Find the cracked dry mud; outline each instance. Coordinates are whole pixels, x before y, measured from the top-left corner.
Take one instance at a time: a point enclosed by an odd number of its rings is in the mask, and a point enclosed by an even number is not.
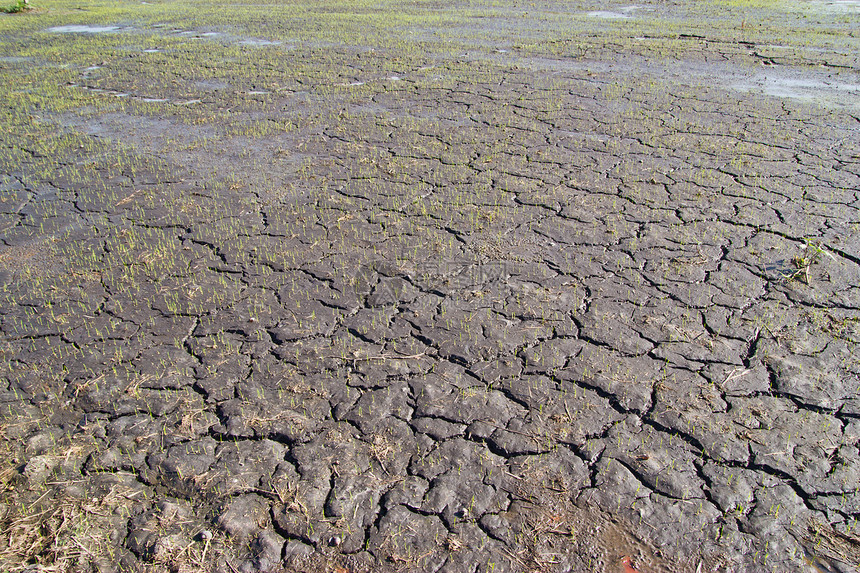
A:
[[[191,15],[157,5],[125,5],[97,18],[73,10],[47,9],[2,20],[7,118],[3,120],[0,397],[7,468],[3,473],[3,560],[12,571],[33,563],[69,570],[346,571],[623,571],[626,563],[642,572],[855,571],[860,559],[855,521],[860,511],[860,108],[855,3],[647,3],[635,6],[564,3],[438,5],[421,2],[405,5],[197,6]]]

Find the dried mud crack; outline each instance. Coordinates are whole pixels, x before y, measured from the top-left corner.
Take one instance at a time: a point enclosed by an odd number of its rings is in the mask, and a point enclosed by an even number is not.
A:
[[[215,4],[47,4],[0,17],[0,71],[6,112],[0,120],[0,568],[9,571],[432,571],[849,572],[860,565],[860,204],[860,94],[857,2],[656,2],[637,5],[539,2]]]

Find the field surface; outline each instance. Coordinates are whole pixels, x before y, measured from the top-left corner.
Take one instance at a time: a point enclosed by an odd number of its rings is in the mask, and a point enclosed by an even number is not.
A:
[[[636,5],[547,0],[212,2],[31,0],[32,10],[0,15],[0,571],[414,572],[852,572],[860,563],[860,187],[860,4],[852,1],[645,1]]]

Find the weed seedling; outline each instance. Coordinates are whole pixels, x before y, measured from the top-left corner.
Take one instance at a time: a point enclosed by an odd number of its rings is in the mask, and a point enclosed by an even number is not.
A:
[[[28,11],[32,9],[29,4],[29,0],[16,0],[16,2],[10,5],[5,6],[0,8],[0,12],[10,14],[23,12]]]
[[[807,239],[803,248],[805,252],[804,255],[798,255],[792,258],[791,264],[797,269],[789,273],[782,273],[785,280],[789,281],[797,279],[802,280],[806,285],[810,285],[810,270],[811,266],[820,262],[823,254],[826,254],[835,260],[835,257],[830,253],[819,243]]]

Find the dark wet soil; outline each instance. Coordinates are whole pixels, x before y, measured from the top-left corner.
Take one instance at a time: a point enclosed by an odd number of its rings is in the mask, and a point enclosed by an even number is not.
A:
[[[411,19],[384,36],[306,39],[274,17],[259,28],[117,21],[33,32],[47,47],[90,55],[90,42],[110,43],[88,66],[75,60],[56,85],[64,105],[32,106],[3,140],[0,247],[3,433],[15,466],[5,475],[7,516],[17,504],[85,505],[111,552],[76,558],[82,570],[335,571],[626,571],[654,572],[855,571],[860,561],[860,450],[860,110],[855,7],[849,3],[769,4],[755,8],[663,3],[571,6],[542,3],[490,8],[409,5]],[[3,59],[4,74],[58,63],[23,55]],[[40,151],[40,133],[50,133],[54,147]]]

